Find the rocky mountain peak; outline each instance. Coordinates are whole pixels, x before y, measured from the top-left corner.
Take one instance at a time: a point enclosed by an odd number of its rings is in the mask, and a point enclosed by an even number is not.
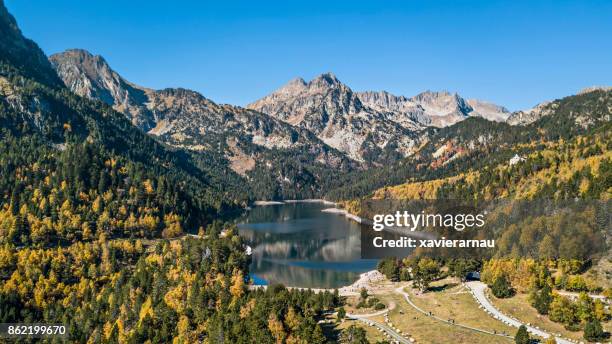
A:
[[[305,80],[303,78],[299,77],[291,80],[286,84],[275,92],[285,95],[292,95],[297,94],[301,92],[307,88],[307,84]]]
[[[324,73],[305,83],[292,81],[280,89],[248,106],[250,108],[268,114],[289,124],[309,130],[327,144],[345,153],[352,158],[359,161],[370,160],[375,156],[380,156],[384,154],[381,150],[388,149],[388,154],[409,155],[414,148],[416,135],[401,124],[388,118],[386,114],[364,105],[358,95],[331,73]]]
[[[362,103],[349,87],[345,85],[332,73],[324,73],[307,82],[300,78],[294,79],[284,86],[265,97],[247,106],[248,108],[269,114],[293,125],[299,125],[309,129],[321,129],[330,118],[330,115],[346,116],[360,112],[363,107]],[[312,116],[317,118],[310,118]]]
[[[77,94],[87,98],[100,100],[112,106],[118,111],[122,112],[131,120],[133,124],[147,131],[153,128],[155,120],[152,113],[145,106],[147,99],[146,93],[152,91],[133,84],[124,79],[110,67],[104,58],[82,49],[72,49],[64,52],[51,55],[49,59],[56,71],[67,87]]]
[[[52,63],[57,64],[64,62],[71,61],[75,66],[77,65],[81,67],[84,72],[87,72],[87,76],[92,77],[99,77],[99,71],[104,70],[109,73],[113,73],[110,67],[103,57],[99,55],[95,55],[84,49],[70,49],[60,53],[52,55],[49,58]]]
[[[339,80],[333,73],[329,72],[320,75],[314,78],[309,84],[310,87],[334,87],[338,86],[342,84]]]

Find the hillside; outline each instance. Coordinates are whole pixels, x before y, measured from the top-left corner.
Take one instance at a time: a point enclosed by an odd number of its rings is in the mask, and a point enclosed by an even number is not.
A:
[[[282,334],[297,341],[321,344],[327,341],[314,318],[340,305],[340,300],[331,293],[288,291],[283,286],[251,292],[246,287],[249,260],[244,244],[234,228],[222,225],[219,220],[245,198],[232,198],[236,190],[226,189],[233,177],[226,174],[223,184],[206,172],[204,157],[166,146],[132,125],[125,116],[103,102],[88,100],[73,93],[62,85],[37,45],[22,36],[0,0],[0,32],[12,34],[0,36],[0,47],[21,47],[2,51],[0,63],[0,320],[9,323],[52,323],[65,325],[67,340],[71,342],[137,343],[200,342],[247,342],[255,332],[261,340],[272,343],[283,327]],[[184,236],[187,230],[199,230],[200,237]],[[249,196],[242,188],[242,197]]]
[[[111,68],[101,56],[95,56],[84,50],[69,50],[49,57],[54,67],[68,88],[77,94],[90,99],[99,100],[122,112],[132,123],[159,140],[173,147],[189,150],[197,157],[207,156],[215,162],[214,166],[203,166],[204,170],[216,169],[215,174],[228,174],[222,169],[230,169],[249,184],[251,191],[249,197],[264,199],[316,197],[320,193],[331,173],[338,170],[347,172],[359,166],[341,153],[322,142],[309,131],[292,126],[262,113],[234,106],[217,104],[194,91],[183,89],[172,89],[154,90],[136,85],[126,80]],[[288,163],[283,165],[279,164],[279,159]],[[222,179],[218,183],[227,184]]]
[[[493,122],[478,118],[469,118],[448,127],[437,129],[428,129],[429,140],[418,148],[413,156],[375,170],[366,172],[354,172],[343,176],[336,186],[331,188],[327,193],[328,197],[335,199],[352,199],[371,195],[376,189],[404,184],[409,181],[420,182],[450,178],[471,171],[479,171],[483,169],[506,164],[515,154],[524,155],[535,152],[545,146],[561,140],[570,141],[579,136],[591,137],[596,134],[600,135],[610,128],[610,123],[612,95],[610,91],[597,89],[592,91],[552,101],[541,108],[547,113],[531,123],[522,125],[511,125],[501,122]]]
[[[363,162],[382,162],[392,160],[410,155],[418,144],[419,140],[418,135],[414,129],[419,127],[414,123],[409,121],[401,125],[390,119],[384,114],[363,105],[358,96],[349,87],[342,83],[332,73],[325,73],[306,83],[303,79],[298,78],[293,80],[270,95],[251,104],[247,107],[267,114],[294,126],[309,130],[325,143],[345,153],[352,159]]]

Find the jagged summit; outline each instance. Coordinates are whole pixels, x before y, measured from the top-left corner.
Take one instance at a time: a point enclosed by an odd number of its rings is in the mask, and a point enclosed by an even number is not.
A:
[[[402,124],[390,118],[386,114],[364,105],[358,95],[331,73],[324,73],[307,82],[299,82],[303,79],[295,79],[271,94],[247,106],[249,108],[268,114],[292,125],[307,129],[329,145],[345,153],[354,159],[360,161],[371,160],[371,156],[383,158],[390,155],[407,156],[413,152],[416,142],[416,126],[413,122]]]
[[[72,49],[52,55],[48,58],[66,86],[79,95],[92,99],[98,99],[112,106],[117,110],[126,114],[133,124],[147,131],[154,127],[155,123],[154,117],[150,110],[146,108],[147,94],[150,90],[133,84],[124,79],[110,67],[103,57],[82,49]]]
[[[340,80],[333,73],[329,72],[320,75],[311,80],[310,85],[326,85],[332,87],[341,84]]]

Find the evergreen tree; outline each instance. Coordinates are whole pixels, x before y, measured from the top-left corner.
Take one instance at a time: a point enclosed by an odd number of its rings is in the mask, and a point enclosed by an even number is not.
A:
[[[343,344],[370,344],[366,337],[366,332],[363,328],[355,326],[356,325],[352,325],[342,331],[341,336],[340,334],[339,342]]]
[[[524,325],[521,325],[518,330],[515,336],[515,343],[518,344],[530,344],[530,338],[527,329]]]
[[[551,302],[552,303],[553,299],[552,292],[551,288],[548,283],[545,283],[543,288],[536,293],[535,298],[533,305],[536,309],[538,313],[543,315],[548,314],[550,307]]]
[[[493,295],[498,298],[507,298],[513,296],[514,292],[506,276],[502,274],[496,278],[491,288]]]
[[[584,338],[589,341],[597,341],[603,338],[604,332],[600,322],[596,319],[587,322],[584,329]]]

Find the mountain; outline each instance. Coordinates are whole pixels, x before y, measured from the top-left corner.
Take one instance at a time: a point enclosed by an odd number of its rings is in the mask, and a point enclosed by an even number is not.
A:
[[[356,93],[330,73],[325,73],[306,83],[302,78],[295,79],[271,94],[247,106],[249,108],[272,116],[294,126],[306,129],[312,132],[325,143],[345,153],[354,160],[379,162],[410,155],[419,143],[419,136],[414,129],[419,127],[415,122],[408,120],[403,123],[391,119],[388,113],[384,113],[364,105]]]
[[[358,96],[365,105],[382,112],[392,112],[394,120],[400,123],[407,121],[413,121],[423,126],[446,127],[471,116],[475,116],[498,122],[504,121],[511,113],[503,107],[490,103],[473,99],[465,100],[457,94],[453,94],[444,91],[440,92],[427,91],[410,98],[403,96],[397,96],[384,91],[374,92],[358,92]]]
[[[110,236],[124,235],[126,231],[140,237],[158,235],[163,229],[164,219],[177,224],[176,229],[194,229],[210,221],[221,212],[233,209],[249,198],[243,187],[238,193],[236,177],[218,168],[204,168],[201,161],[183,151],[170,148],[147,135],[127,121],[124,115],[115,111],[105,104],[79,97],[65,87],[38,46],[22,36],[14,21],[0,1],[0,32],[10,34],[0,35],[0,46],[10,48],[2,51],[0,62],[0,158],[0,209],[19,209],[33,231],[46,228],[36,235],[43,245],[50,241],[60,243],[75,239],[89,240],[103,233]],[[134,226],[124,227],[122,222],[129,218]],[[68,224],[65,216],[70,216],[76,221]],[[221,175],[227,183],[218,183]],[[48,223],[42,226],[43,217]],[[145,216],[149,224],[144,226]],[[39,208],[40,200],[45,205]],[[33,201],[34,190],[37,195]]]
[[[541,118],[553,114],[559,105],[558,101],[546,101],[536,105],[530,109],[513,112],[506,120],[507,123],[513,125],[527,125],[537,121]],[[606,86],[593,86],[580,90],[575,96],[580,96],[595,92],[603,92],[603,94],[608,94],[612,91],[612,87]]]
[[[506,123],[513,125],[527,125],[532,123],[536,121],[542,117],[551,114],[553,109],[549,106],[552,102],[543,102],[530,109],[526,110],[521,110],[514,112],[507,118]]]
[[[310,130],[326,143],[359,161],[367,161],[378,158],[392,156],[396,159],[411,155],[419,145],[428,139],[422,134],[426,127],[445,127],[461,121],[469,117],[480,117],[493,121],[503,122],[510,116],[510,112],[503,107],[490,103],[471,99],[467,101],[455,93],[426,91],[413,97],[397,96],[385,91],[354,92],[330,73],[325,73],[308,82],[298,77],[269,95],[248,105],[247,107],[270,115],[293,125]]]
[[[133,124],[147,131],[156,125],[153,114],[146,106],[148,99],[147,94],[153,91],[129,83],[114,71],[110,67],[103,57],[96,55],[95,56],[84,50],[78,49],[72,49],[60,54],[51,55],[49,59],[58,74],[66,85],[75,93],[90,99],[98,99],[112,106],[116,110],[125,114]]]
[[[363,197],[371,194],[374,190],[414,181],[433,181],[465,173],[467,171],[480,171],[487,166],[498,165],[507,165],[509,160],[517,154],[522,155],[536,153],[544,147],[552,145],[560,146],[555,142],[573,140],[579,137],[591,137],[611,131],[612,107],[612,90],[601,88],[556,100],[540,106],[536,113],[537,117],[522,125],[511,125],[505,122],[496,122],[473,116],[445,128],[430,128],[423,134],[428,138],[412,156],[373,170],[353,172],[339,177],[335,186],[325,194],[329,199],[347,199]],[[592,154],[591,149],[585,148],[583,155]]]
[[[96,56],[84,50],[69,50],[49,57],[54,67],[65,84],[75,93],[87,98],[99,100],[122,112],[135,125],[169,145],[201,154],[213,155],[216,165],[225,165],[254,184],[258,184],[265,175],[272,175],[271,179],[266,178],[266,184],[276,184],[260,187],[266,189],[278,189],[270,194],[260,194],[261,198],[285,197],[314,197],[320,185],[326,177],[322,175],[333,170],[347,171],[357,166],[340,152],[328,146],[306,129],[295,127],[265,114],[256,111],[235,106],[217,104],[194,91],[179,88],[156,90],[139,86],[126,80],[113,70],[101,56]],[[279,162],[285,158],[294,158],[284,166],[279,166]],[[307,188],[307,194],[301,194],[300,188]],[[313,176],[307,181],[301,179],[305,176]]]

